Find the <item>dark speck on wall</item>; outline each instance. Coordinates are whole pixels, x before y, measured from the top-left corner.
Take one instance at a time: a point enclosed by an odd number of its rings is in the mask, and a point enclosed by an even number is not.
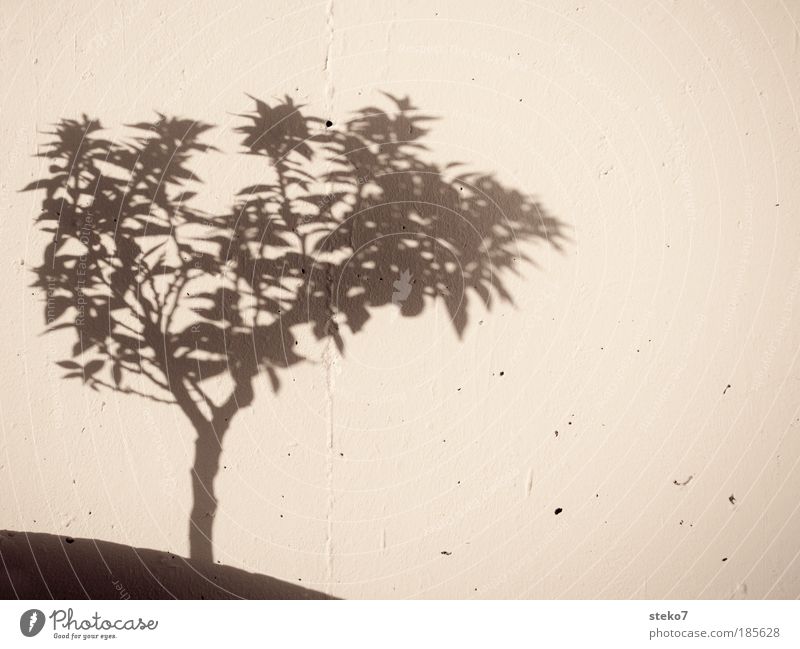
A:
[[[727,557],[723,557],[722,560],[722,562],[726,562],[728,559]]]
[[[74,538],[70,537],[65,537],[65,542],[69,544],[71,544],[74,542]]]
[[[723,391],[723,396],[731,387],[731,385],[729,384],[727,384]]]
[[[560,507],[558,507],[554,510],[554,514],[556,515],[559,515],[564,510]]]
[[[441,551],[441,554],[446,556],[450,556],[452,553],[453,552],[445,551]]]
[[[731,504],[734,505],[736,504],[736,499],[734,495],[735,494],[731,494],[728,499]]]
[[[333,126],[333,122],[331,120],[327,120],[326,123],[326,127],[331,128],[329,127]]]

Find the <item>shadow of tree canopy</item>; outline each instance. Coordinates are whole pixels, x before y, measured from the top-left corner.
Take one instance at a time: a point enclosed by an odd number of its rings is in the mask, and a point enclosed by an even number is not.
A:
[[[409,99],[385,95],[390,108],[366,107],[338,126],[306,113],[288,97],[269,103],[254,98],[254,110],[240,116],[243,153],[263,160],[263,180],[239,190],[227,212],[212,215],[190,207],[201,182],[188,167],[193,158],[213,150],[201,140],[212,125],[157,113],[157,120],[128,125],[133,136],[123,141],[108,140],[99,121],[86,117],[60,120],[42,156],[50,160],[49,175],[24,189],[45,191],[38,223],[52,238],[37,269],[35,285],[47,293],[45,316],[49,331],[69,328],[76,334],[70,357],[58,363],[69,377],[89,386],[176,404],[188,418],[196,432],[189,539],[192,559],[212,560],[212,525],[217,506],[214,488],[224,438],[236,413],[254,401],[254,380],[265,371],[275,392],[280,391],[280,370],[304,361],[297,330],[303,326],[344,353],[343,327],[359,333],[375,309],[389,306],[408,318],[418,315],[439,299],[446,307],[455,333],[462,336],[473,300],[491,309],[495,300],[512,301],[503,278],[528,261],[518,244],[538,240],[560,249],[565,227],[525,193],[506,186],[489,173],[466,172],[458,162],[443,166],[426,161],[424,140],[433,118],[419,113]],[[229,375],[230,392],[221,396],[208,390],[207,379]]]

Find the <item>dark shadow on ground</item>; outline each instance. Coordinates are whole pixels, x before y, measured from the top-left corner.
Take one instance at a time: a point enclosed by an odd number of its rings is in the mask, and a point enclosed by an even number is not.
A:
[[[7,599],[299,599],[330,599],[327,595],[276,579],[201,560],[189,559],[166,552],[139,548],[94,539],[76,538],[40,533],[0,531],[0,598]]]

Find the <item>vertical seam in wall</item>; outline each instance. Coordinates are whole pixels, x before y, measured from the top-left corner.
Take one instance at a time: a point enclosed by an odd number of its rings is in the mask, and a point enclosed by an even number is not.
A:
[[[333,481],[334,399],[334,368],[337,350],[328,334],[323,355],[323,360],[326,377],[326,422],[327,426],[326,437],[326,482],[327,496],[325,556],[326,590],[330,594],[332,590],[333,576],[333,516],[334,498]],[[326,116],[330,117],[333,108],[334,88],[332,72],[332,51],[334,39],[333,0],[327,0],[325,30],[327,39],[324,66],[325,81],[324,92],[324,101]],[[328,312],[332,318],[333,278],[328,276]],[[330,194],[332,190],[327,187],[326,192]],[[328,326],[335,326],[332,321]]]
[[[332,108],[333,103],[334,87],[332,73],[332,53],[334,38],[334,19],[333,0],[328,0],[326,7],[326,20],[325,27],[327,39],[324,67],[325,77],[325,104],[328,111]]]
[[[334,345],[329,338],[325,344],[323,359],[325,372],[326,408],[326,488],[327,492],[326,515],[325,565],[326,575],[326,590],[330,595],[333,579],[333,557],[332,546],[334,494],[333,487],[333,472],[334,408],[334,402],[333,398],[335,386],[335,378],[336,350]]]

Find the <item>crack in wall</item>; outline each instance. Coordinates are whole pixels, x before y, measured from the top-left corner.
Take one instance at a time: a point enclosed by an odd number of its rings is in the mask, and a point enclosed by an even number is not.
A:
[[[333,467],[334,457],[334,397],[336,377],[340,371],[340,356],[334,343],[328,338],[323,354],[323,364],[325,372],[326,438],[326,488],[327,492],[325,556],[326,568],[326,593],[331,594],[333,578],[333,521],[334,491],[333,487],[334,475]]]
[[[332,74],[332,55],[334,40],[334,5],[333,0],[328,0],[326,7],[326,21],[325,26],[327,41],[323,70],[325,73],[325,105],[328,112],[332,107],[333,102],[334,88]]]
[[[332,594],[333,574],[333,543],[334,471],[333,467],[334,457],[334,402],[335,378],[340,370],[340,355],[331,337],[327,336],[323,353],[323,364],[325,372],[326,412],[326,488],[327,492],[326,515],[325,568],[326,593]],[[334,93],[332,66],[332,55],[334,40],[334,13],[333,0],[327,0],[325,30],[327,39],[323,69],[325,75],[324,94],[325,115],[332,116]],[[333,277],[328,277],[328,310],[332,318],[333,286]],[[333,192],[329,182],[325,191],[329,194]]]

